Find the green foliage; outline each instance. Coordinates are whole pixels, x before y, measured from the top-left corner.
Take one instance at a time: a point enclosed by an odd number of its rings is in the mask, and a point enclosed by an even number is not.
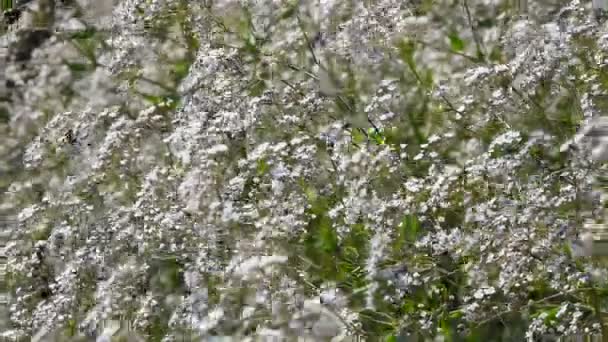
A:
[[[494,116],[488,123],[480,132],[480,136],[479,137],[484,145],[489,146],[492,141],[496,135],[500,134],[500,132],[504,132],[506,128],[505,123]],[[501,156],[498,154],[496,154],[496,157]]]
[[[33,228],[31,232],[31,240],[34,241],[46,241],[50,236],[52,232],[52,228],[53,228],[51,224],[44,224],[37,227],[31,227]]]
[[[168,257],[160,260],[152,266],[152,274],[156,273],[153,282],[153,287],[158,287],[163,292],[170,293],[174,293],[176,289],[182,288],[183,282],[182,265],[174,258]]]
[[[168,110],[174,110],[179,104],[180,96],[176,94],[160,95],[160,96],[142,93],[139,94],[150,104],[165,108]]]
[[[390,335],[385,338],[385,342],[397,342],[398,340],[396,336],[391,334],[392,335]]]
[[[256,33],[254,31],[254,27],[252,21],[252,15],[247,7],[241,7],[241,15],[237,28],[238,35],[241,45],[239,49],[240,55],[245,57],[246,63],[258,63],[261,58],[263,39],[257,37]]]
[[[257,80],[252,81],[250,86],[248,87],[249,91],[249,95],[254,97],[261,96],[267,88],[266,82],[265,81],[260,79],[255,79]]]
[[[64,64],[67,65],[70,70],[75,77],[75,78],[80,79],[85,76],[88,72],[91,72],[95,68],[93,64],[87,63],[74,62],[64,61]],[[67,88],[65,89],[69,89],[71,88]]]
[[[367,141],[367,137],[365,133],[357,129],[353,129],[351,132],[352,143],[359,145]]]
[[[311,281],[315,286],[319,286],[325,281],[336,281],[338,286],[348,293],[353,293],[351,300],[354,306],[363,305],[364,299],[361,294],[356,294],[356,289],[362,288],[367,284],[363,270],[368,253],[366,245],[370,237],[369,232],[365,225],[361,223],[351,225],[350,231],[341,238],[339,238],[333,221],[328,214],[329,209],[335,205],[341,195],[335,194],[328,196],[321,196],[311,187],[301,182],[303,189],[309,200],[310,208],[308,212],[315,216],[310,221],[303,238],[303,256],[318,267]]]
[[[419,236],[421,232],[420,227],[420,223],[415,215],[409,214],[405,215],[399,227],[399,236],[398,241],[405,242],[415,242]]]
[[[331,219],[327,215],[323,215],[319,217],[314,219],[311,224],[318,230],[314,237],[315,242],[311,245],[316,249],[314,250],[319,250],[328,254],[334,254],[338,247],[338,241],[336,233],[332,225]]]
[[[452,32],[448,34],[448,37],[450,42],[450,46],[452,50],[457,52],[461,52],[465,49],[466,45],[464,41],[460,38],[457,32]]]
[[[282,20],[284,20],[293,17],[297,10],[297,4],[299,4],[295,1],[292,1],[292,3],[286,6],[282,13],[279,15],[279,19]]]
[[[174,82],[177,84],[188,74],[191,63],[191,61],[187,60],[177,61],[173,66],[172,73],[174,78]]]
[[[380,199],[393,192],[401,199],[405,196],[399,192],[403,180],[412,177],[428,178],[430,160],[413,161],[411,157],[422,151],[421,145],[433,134],[453,124],[457,137],[431,147],[449,164],[460,157],[450,157],[451,152],[461,152],[458,143],[467,138],[479,138],[487,147],[499,133],[512,128],[525,130],[540,128],[562,139],[572,135],[582,115],[578,101],[581,94],[589,92],[588,79],[594,77],[608,85],[608,72],[596,66],[588,51],[579,52],[583,66],[566,67],[573,79],[545,79],[531,91],[510,92],[513,79],[506,78],[492,80],[523,104],[513,111],[524,119],[515,123],[497,115],[480,129],[470,129],[480,112],[487,112],[486,104],[473,102],[464,111],[468,116],[458,122],[446,119],[456,111],[448,99],[434,98],[433,92],[438,76],[424,59],[428,45],[421,40],[405,38],[397,44],[397,63],[391,63],[373,82],[368,82],[347,58],[330,56],[328,66],[321,66],[335,90],[320,102],[320,114],[338,114],[338,118],[319,115],[298,127],[279,132],[268,132],[274,123],[272,115],[285,109],[269,105],[253,129],[257,137],[248,136],[230,146],[230,155],[216,172],[227,179],[233,175],[229,166],[246,157],[249,143],[259,136],[272,143],[275,138],[288,139],[292,131],[307,129],[323,122],[347,119],[353,144],[373,151],[386,144],[397,153],[408,153],[395,176],[383,166],[376,168],[366,184]],[[411,197],[413,212],[405,215],[390,230],[390,251],[383,262],[391,266],[402,264],[423,277],[424,283],[413,287],[404,299],[395,303],[387,303],[384,296],[391,286],[387,280],[375,294],[378,304],[374,310],[364,308],[369,279],[365,276],[371,236],[368,218],[362,217],[354,224],[345,225],[343,217],[330,215],[330,210],[343,203],[346,190],[337,185],[325,187],[329,177],[307,180],[287,186],[299,188],[307,199],[305,231],[287,246],[290,252],[306,260],[311,288],[333,281],[348,295],[349,307],[360,314],[364,329],[370,336],[396,342],[402,328],[421,338],[419,322],[414,318],[424,309],[433,320],[433,331],[422,337],[431,339],[436,331],[448,341],[485,341],[490,337],[505,338],[507,329],[498,318],[475,327],[465,336],[455,328],[466,320],[462,296],[470,287],[466,266],[481,261],[479,254],[454,257],[450,252],[439,256],[415,243],[433,231],[425,225],[441,216],[445,218],[439,229],[461,228],[467,232],[485,229],[481,225],[464,223],[466,206],[480,204],[500,194],[499,184],[487,178],[477,183],[468,183],[466,174],[447,190],[448,206],[425,211],[426,221],[414,209],[431,197],[429,188]],[[170,53],[157,52],[166,79],[147,81],[161,88],[158,94],[147,94],[134,90],[136,81],[146,81],[140,74],[141,68],[126,69],[120,78],[130,84],[134,93],[147,103],[158,107],[156,112],[169,122],[181,99],[177,89],[190,70],[201,44],[193,26],[189,2],[178,0],[163,14],[147,18],[147,33],[162,41],[170,40],[187,49],[186,57],[175,57]],[[277,90],[272,76],[282,73],[280,64],[294,62],[285,57],[278,64],[270,51],[269,38],[254,29],[252,13],[244,4],[237,14],[230,13],[216,24],[223,27],[224,37],[236,38],[239,52],[236,63],[249,96],[262,96],[267,89]],[[122,172],[119,155],[114,155],[103,182],[90,188],[78,187],[74,192],[79,199],[98,210],[108,199],[128,208],[138,196],[142,174]],[[388,76],[399,79],[398,104],[389,104],[397,114],[395,119],[383,128],[377,128],[361,109],[378,81]],[[173,256],[164,255],[161,260],[145,261],[152,266],[144,291],[158,295],[181,293],[184,289],[182,262]],[[89,28],[67,36],[87,60],[63,61],[77,79],[98,67],[96,53],[103,44],[103,33]],[[259,159],[254,166],[253,174],[247,172],[245,187],[237,200],[257,204],[256,194],[270,195],[265,191],[273,159]],[[555,157],[545,147],[532,147],[521,171],[521,180],[530,180],[527,174],[546,166],[556,170],[566,166],[562,156]],[[449,32],[438,44],[440,49],[448,54],[469,57],[469,62],[481,62],[485,57],[477,46],[478,58],[464,55],[470,42],[461,39],[469,34],[447,25]],[[302,80],[318,79],[306,69],[322,62],[308,60],[313,49],[306,45],[303,51],[288,51],[287,55],[301,56],[302,66],[292,66],[291,71],[298,71],[288,85],[300,95],[307,96]],[[54,145],[49,148],[50,160],[45,159],[44,171],[63,178],[73,170],[68,153]],[[162,306],[154,311],[148,339],[159,341],[168,330],[170,308]],[[555,292],[541,274],[522,293],[522,300],[541,301]],[[226,291],[220,289],[225,280],[206,274],[211,306],[217,305]],[[533,317],[544,314],[546,324],[553,324],[559,306],[552,303],[544,305],[529,305]],[[30,227],[31,240],[47,240],[50,234],[50,227],[66,215],[48,214],[51,218],[40,231]],[[299,2],[293,0],[279,11],[277,20],[300,19]],[[519,341],[519,328],[529,317],[516,312],[504,316]],[[577,203],[566,203],[555,210],[558,217],[567,218],[580,209]],[[416,14],[433,13],[433,1],[424,0],[411,7]],[[492,158],[512,156],[522,145],[495,148]],[[470,29],[498,26],[497,18],[476,18]],[[501,273],[501,265],[484,265],[489,282],[497,282]],[[489,52],[489,61],[504,63],[506,56],[498,45]],[[565,86],[567,94],[554,101],[553,90],[556,84]],[[569,259],[573,256],[568,244],[553,247]],[[240,222],[228,227],[228,231],[249,229],[253,224]],[[589,50],[598,50],[597,42],[581,40],[579,44]],[[81,299],[86,312],[96,301],[83,294]],[[9,111],[0,106],[0,123],[9,123]],[[351,8],[331,19],[338,22],[349,19]],[[222,261],[230,259],[231,253],[228,249],[215,252]],[[69,336],[73,335],[77,320],[69,320],[66,325]],[[169,37],[167,27],[179,27],[181,35]],[[534,227],[537,236],[548,234],[547,227]],[[235,302],[243,304],[246,290],[235,295]],[[315,32],[310,23],[303,23],[301,32]],[[96,279],[88,279],[89,293],[94,292]],[[266,208],[259,211],[261,217],[269,216],[273,209]],[[583,262],[574,261],[575,269],[584,271]],[[545,188],[557,193],[561,187],[557,184]],[[400,326],[404,317],[411,319],[410,326]],[[125,183],[131,190],[116,194]],[[176,178],[183,177],[189,170],[180,169]],[[141,17],[146,16],[146,9],[138,8]],[[163,195],[168,191],[159,187],[155,191]],[[252,182],[255,176],[264,179],[259,183]],[[608,103],[598,99],[600,106],[608,107]],[[466,89],[458,89],[460,95],[467,94]],[[597,291],[605,297],[605,288]],[[503,301],[497,294],[492,300]],[[429,20],[446,20],[430,16]],[[73,94],[66,91],[65,96],[70,98]],[[402,212],[394,214],[397,221]],[[227,46],[227,40],[217,39]],[[310,39],[303,33],[302,40]],[[453,9],[460,4],[452,2]]]
[[[1,10],[5,11],[10,10],[14,7],[13,0],[2,0],[0,3],[0,10]]]
[[[169,330],[168,322],[170,318],[170,312],[164,308],[161,308],[154,311],[152,317],[148,330],[147,328],[147,341],[162,341],[165,335]]]
[[[67,38],[70,43],[86,58],[92,66],[91,70],[98,65],[97,58],[97,49],[100,47],[107,47],[106,43],[105,45],[103,34],[99,32],[93,27],[88,27],[81,31],[75,32],[70,34]]]
[[[257,169],[257,174],[259,177],[264,175],[268,172],[270,167],[269,166],[267,162],[263,159],[261,159],[257,161],[257,166],[256,171]]]
[[[380,145],[384,145],[386,142],[386,138],[384,134],[383,133],[384,129],[379,129],[377,130],[373,128],[369,128],[371,129],[368,129],[368,135],[376,144]]]
[[[72,319],[69,319],[66,324],[65,331],[66,335],[70,337],[74,337],[76,335],[78,327],[77,324],[76,320]]]
[[[414,58],[414,54],[416,49],[416,46],[414,42],[410,40],[405,39],[400,42],[398,46],[400,54],[401,59],[405,62],[414,73],[416,69],[416,63]]]
[[[97,30],[93,27],[88,27],[84,29],[84,30],[72,33],[68,36],[72,39],[83,40],[85,40],[93,38],[97,32]]]
[[[5,124],[9,122],[10,120],[10,114],[7,108],[3,106],[0,106],[0,124]]]
[[[505,63],[505,59],[502,51],[500,48],[495,46],[491,50],[488,57],[491,62],[498,63],[502,64]]]

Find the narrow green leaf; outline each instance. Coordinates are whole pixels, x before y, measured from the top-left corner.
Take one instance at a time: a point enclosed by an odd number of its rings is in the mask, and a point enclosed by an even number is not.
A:
[[[401,223],[399,227],[400,239],[405,241],[412,242],[416,241],[417,237],[420,232],[419,221],[415,215],[408,214],[404,218]]]
[[[177,82],[181,80],[188,74],[189,70],[191,64],[190,61],[184,60],[186,61],[181,61],[174,64],[172,72]]]
[[[455,310],[449,313],[449,317],[452,319],[458,319],[465,315],[463,314],[462,310]]]
[[[386,337],[385,341],[388,342],[397,342],[397,337],[394,335],[390,335]]]
[[[74,319],[70,319],[66,324],[66,335],[72,337],[76,336],[77,328],[78,327],[76,322]]]
[[[322,216],[319,220],[318,247],[326,252],[335,252],[338,246],[338,241],[336,233],[333,228],[332,223],[330,218],[326,216]]]
[[[88,64],[84,63],[77,63],[67,62],[65,63],[72,72],[74,72],[78,73],[86,71],[90,69],[90,67]]]
[[[452,328],[450,324],[449,320],[443,319],[440,322],[440,327],[443,337],[448,340],[452,340],[451,339],[453,335]]]
[[[353,129],[351,132],[352,142],[356,144],[360,144],[365,142],[366,138],[366,137],[363,133],[356,129]]]
[[[465,46],[465,42],[460,38],[456,32],[451,32],[453,33],[448,34],[448,37],[450,42],[450,46],[453,51],[457,52],[461,52],[464,50]]]
[[[368,135],[376,144],[380,145],[384,145],[386,142],[386,138],[382,129],[378,130],[374,129],[375,128],[372,128],[368,129]]]
[[[185,36],[186,40],[189,50],[190,53],[195,54],[198,50],[200,46],[200,42],[196,35],[189,29],[185,30]]]
[[[556,306],[552,308],[543,312],[546,313],[546,316],[544,320],[545,325],[550,326],[552,325],[552,321],[555,321],[556,319],[557,312],[559,311],[560,307],[561,306]]]
[[[269,170],[269,166],[264,159],[260,159],[257,163],[257,175],[260,176],[264,175]]]
[[[262,80],[256,80],[249,88],[249,95],[254,97],[261,96],[266,89],[266,83]]]
[[[0,107],[0,123],[8,123],[10,120],[10,114],[7,108],[5,107]]]
[[[7,11],[13,8],[13,0],[2,0],[1,4],[2,4],[1,8],[0,9],[4,11]]]
[[[179,103],[180,98],[176,95],[160,95],[160,96],[141,93],[140,94],[145,100],[154,105],[161,106],[171,109],[175,109]]]
[[[405,63],[413,70],[416,70],[416,66],[414,58],[415,47],[415,43],[409,40],[404,40],[399,44],[399,48],[400,56]]]
[[[72,33],[70,36],[73,39],[83,40],[92,38],[95,34],[96,33],[96,29],[92,27],[89,27],[85,29],[84,30]]]
[[[288,19],[294,15],[297,7],[293,5],[291,6],[289,6],[279,17],[280,20]]]

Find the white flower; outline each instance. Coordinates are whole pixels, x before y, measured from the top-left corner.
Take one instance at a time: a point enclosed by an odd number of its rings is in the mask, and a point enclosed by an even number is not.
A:
[[[484,294],[488,296],[490,296],[496,293],[496,289],[493,287],[489,287],[484,289]]]
[[[220,307],[214,309],[199,323],[198,328],[202,333],[206,333],[217,325],[223,317],[224,315],[224,310]]]
[[[431,143],[437,142],[437,141],[441,140],[440,136],[435,134],[431,135],[428,139],[428,142]]]
[[[213,155],[221,153],[226,152],[229,150],[228,146],[227,146],[223,144],[218,144],[213,146],[209,149],[207,151],[209,155]]]
[[[405,183],[405,186],[408,191],[416,193],[421,191],[423,187],[423,184],[421,180],[416,178],[412,178]]]
[[[482,289],[477,289],[473,295],[473,297],[476,299],[483,299],[485,295],[485,291]]]
[[[235,267],[234,272],[235,275],[244,277],[246,278],[250,276],[257,270],[263,269],[270,266],[274,264],[279,264],[287,262],[287,256],[282,256],[275,255],[271,256],[257,256],[251,257],[242,262]]]

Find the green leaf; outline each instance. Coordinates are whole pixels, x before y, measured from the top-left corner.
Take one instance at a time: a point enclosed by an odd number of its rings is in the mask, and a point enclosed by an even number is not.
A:
[[[158,96],[156,95],[147,94],[139,92],[137,93],[142,96],[145,100],[153,105],[167,109],[171,110],[176,109],[179,104],[180,98],[177,94],[161,95]]]
[[[491,61],[498,63],[504,63],[504,60],[502,51],[499,46],[495,46],[491,51],[489,57]]]
[[[334,102],[336,105],[339,111],[347,115],[354,115],[350,111],[352,107],[349,108],[349,106],[348,99],[345,99],[341,97],[338,96],[334,98]]]
[[[399,48],[400,56],[405,63],[413,70],[415,70],[416,66],[414,58],[415,47],[415,43],[411,41],[406,39],[407,40],[403,40],[399,45]]]
[[[450,46],[452,50],[457,52],[461,52],[464,50],[465,46],[465,42],[460,38],[456,32],[451,32],[453,33],[448,34],[448,37],[450,42]]]
[[[343,254],[345,259],[348,260],[356,260],[359,258],[359,254],[358,249],[352,246],[347,246],[343,248]]]
[[[418,220],[416,216],[411,214],[407,214],[403,219],[399,227],[399,238],[409,242],[415,242],[420,232],[420,225]]]
[[[35,241],[42,241],[47,240],[50,236],[52,229],[49,225],[45,224],[41,224],[37,229],[33,229],[31,233],[31,239]]]
[[[464,316],[464,312],[463,314],[462,310],[455,310],[449,313],[449,318],[454,319],[458,319]]]
[[[332,223],[330,218],[326,216],[322,216],[319,221],[319,229],[317,247],[324,251],[333,253],[337,250],[338,244],[338,240],[336,232],[333,228]]]
[[[258,62],[260,53],[261,53],[260,48],[257,43],[258,43],[258,41],[252,31],[248,30],[243,34],[242,39],[244,44],[243,51],[252,56],[254,61]]]
[[[94,65],[97,65],[97,58],[95,53],[97,41],[93,39],[89,39],[90,38],[78,38],[73,42],[84,56]],[[79,32],[75,34],[80,34]],[[82,33],[83,35],[86,33]]]
[[[177,82],[181,80],[188,74],[191,63],[187,60],[183,61],[181,61],[174,64],[172,72]]]
[[[139,4],[135,6],[136,14],[140,16],[141,16],[145,15],[145,11],[143,7]]]
[[[383,133],[382,129],[377,130],[373,128],[369,128],[371,129],[368,129],[368,136],[375,142],[379,145],[384,145],[386,142],[386,138]]]
[[[78,326],[75,320],[74,319],[70,319],[66,324],[66,335],[70,337],[74,337],[76,334]]]
[[[417,311],[417,303],[414,301],[410,299],[405,299],[402,305],[402,311],[408,314],[411,314]]]
[[[393,145],[398,145],[402,142],[404,141],[403,137],[403,134],[398,127],[394,126],[383,132],[385,139],[386,144]]]
[[[290,5],[279,17],[279,19],[282,20],[287,19],[291,17],[295,14],[297,7],[294,5]]]
[[[546,310],[543,312],[547,314],[544,320],[544,324],[548,326],[551,326],[552,324],[556,319],[557,312],[559,311],[560,307],[561,306],[556,306],[548,310]]]
[[[65,63],[72,72],[79,73],[86,71],[90,69],[90,65],[85,63],[77,63],[67,62]]]
[[[428,68],[430,69],[426,69],[426,73],[425,71],[423,82],[424,80],[424,85],[429,88],[433,86],[433,73],[432,69]]]
[[[89,27],[85,29],[84,30],[72,33],[70,36],[73,39],[83,40],[92,38],[95,34],[96,33],[96,29],[92,27]]]
[[[195,54],[197,50],[198,50],[200,46],[200,42],[195,33],[191,32],[186,32],[185,34],[186,42],[188,46],[190,53]]]
[[[249,95],[255,97],[260,96],[263,94],[267,87],[266,88],[266,83],[262,80],[257,79],[259,80],[254,81],[252,85],[249,88]]]
[[[258,176],[262,176],[267,173],[268,169],[269,171],[269,166],[264,159],[260,159],[257,163],[257,174]]]
[[[387,336],[385,340],[387,342],[397,342],[397,338],[396,336],[391,334],[392,335]]]
[[[572,258],[572,250],[569,244],[567,243],[563,243],[562,246],[563,251],[565,255],[569,258]]]
[[[10,120],[10,114],[7,108],[4,107],[0,107],[0,123],[8,123]]]
[[[365,134],[360,131],[356,129],[353,129],[351,132],[352,142],[356,144],[361,144],[365,142],[366,141],[366,137]]]
[[[314,203],[316,200],[318,196],[313,187],[310,186],[306,184],[305,180],[302,178],[299,179],[299,184],[307,198],[309,203]]]
[[[2,4],[1,8],[0,9],[5,11],[9,10],[13,8],[13,0],[2,0],[1,4]]]
[[[452,338],[453,334],[453,330],[449,320],[443,319],[440,322],[440,327],[443,337],[449,341]]]

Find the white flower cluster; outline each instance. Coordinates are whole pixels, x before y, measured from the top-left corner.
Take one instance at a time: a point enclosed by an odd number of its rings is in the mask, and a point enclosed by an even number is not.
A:
[[[0,55],[0,126],[0,217],[14,216],[16,222],[5,242],[10,308],[6,338],[67,339],[76,336],[103,340],[118,329],[108,322],[127,321],[142,339],[167,341],[232,334],[242,339],[300,336],[338,341],[352,334],[366,337],[464,335],[474,331],[489,340],[498,321],[515,322],[499,332],[530,338],[598,333],[603,307],[589,307],[591,301],[603,296],[607,278],[589,259],[577,259],[570,240],[580,235],[584,222],[603,222],[602,187],[604,180],[607,43],[608,30],[589,6],[573,1],[566,6],[541,2],[529,6],[527,18],[514,16],[507,1],[392,1],[149,1],[121,0],[112,10],[111,25],[95,26],[87,8],[58,6],[54,11],[45,10],[46,0],[33,0],[34,18],[49,25],[38,29],[13,24],[7,33],[7,55]],[[110,8],[95,9],[107,17]]]

